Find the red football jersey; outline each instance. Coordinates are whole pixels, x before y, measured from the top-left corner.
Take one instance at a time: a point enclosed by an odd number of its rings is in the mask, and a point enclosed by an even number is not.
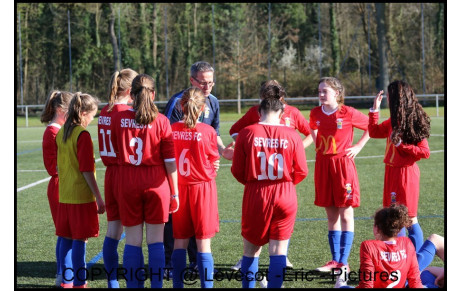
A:
[[[385,152],[384,163],[390,166],[397,167],[403,167],[412,165],[417,161],[423,158],[429,158],[430,154],[430,150],[428,144],[428,142],[425,138],[416,145],[411,145],[402,143],[397,147],[391,142],[390,137],[392,132],[391,119],[387,119],[380,124],[378,124],[379,114],[378,112],[369,112],[369,134],[371,138],[387,138],[387,142]]]
[[[317,130],[316,147],[317,153],[325,155],[328,154],[338,154],[345,153],[346,149],[352,146],[353,140],[353,128],[358,128],[363,130],[367,130],[368,124],[368,117],[354,108],[344,105],[342,105],[335,111],[331,113],[326,113],[321,106],[316,107],[311,110],[310,117],[310,126],[313,130]]]
[[[285,125],[273,125],[262,123],[258,123],[249,126],[240,131],[235,145],[235,149],[231,169],[233,175],[240,183],[245,184],[250,181],[291,181],[296,184],[303,180],[307,176],[308,171],[305,153],[300,135],[294,129],[286,127]]]
[[[42,144],[43,156],[44,165],[47,171],[50,176],[58,176],[57,169],[57,151],[56,136],[59,130],[60,130],[60,126],[56,124],[51,124],[47,126],[43,135],[43,140]]]
[[[216,177],[216,172],[214,168],[213,163],[220,158],[217,146],[217,135],[215,129],[209,125],[202,123],[197,123],[195,128],[190,129],[185,127],[183,120],[172,124],[172,133],[176,155],[176,161],[178,172],[178,184],[194,184],[208,181]]]
[[[114,150],[117,155],[119,165],[149,166],[158,165],[163,165],[165,161],[175,161],[174,144],[172,137],[171,127],[168,119],[163,114],[159,113],[153,122],[147,125],[138,125],[135,119],[135,111],[132,109],[119,112],[112,117],[112,131],[111,138]]]
[[[415,249],[410,239],[406,237],[398,237],[393,243],[377,240],[368,240],[361,243],[360,254],[360,280],[358,288],[404,288],[407,279],[410,288],[423,288],[420,277],[420,273]]]
[[[111,133],[112,131],[111,126],[111,122],[112,116],[121,111],[127,110],[131,108],[131,106],[124,104],[114,104],[112,110],[108,113],[107,110],[109,105],[106,105],[101,111],[98,120],[98,134],[99,150],[101,159],[105,166],[113,165],[117,165],[117,159],[111,139]]]
[[[281,117],[281,121],[280,123],[297,130],[306,136],[310,135],[310,127],[308,122],[299,110],[295,107],[289,105],[285,105],[283,114]],[[245,127],[259,122],[260,118],[258,110],[260,105],[255,105],[248,110],[246,114],[241,117],[230,129],[230,134],[232,137],[240,132]]]

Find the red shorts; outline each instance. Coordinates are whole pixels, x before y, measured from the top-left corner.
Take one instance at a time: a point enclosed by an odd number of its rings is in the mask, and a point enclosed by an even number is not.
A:
[[[95,201],[89,203],[77,204],[59,203],[59,209],[56,230],[56,235],[73,239],[78,239],[83,240],[92,237],[98,237],[99,233],[99,223],[97,211],[97,205]]]
[[[278,240],[288,240],[293,232],[296,217],[297,207],[297,199],[295,185],[291,182],[282,182],[276,183],[268,182],[255,182],[245,184],[242,209],[241,233],[243,237],[254,245],[261,246],[269,242],[269,239]]]
[[[105,202],[107,217],[107,221],[113,221],[120,220],[120,216],[118,206],[116,190],[117,190],[116,184],[117,178],[117,172],[118,174],[117,166],[111,165],[112,166],[107,166],[105,174],[104,187],[104,192]]]
[[[123,225],[128,227],[138,225],[144,222],[151,224],[160,224],[168,222],[170,198],[171,192],[164,165],[159,166],[118,166],[118,175],[119,179],[117,179],[119,209],[121,221]]]
[[[57,174],[56,176],[52,176],[49,182],[47,190],[47,194],[50,208],[52,217],[55,227],[56,229],[56,224],[58,215],[59,201],[59,180]]]
[[[410,217],[416,217],[417,215],[419,195],[419,187],[420,173],[419,168],[415,162],[412,166],[404,167],[393,167],[386,165],[385,168],[384,189],[383,198],[383,206],[388,207],[393,201],[408,207],[408,213]]]
[[[175,213],[173,213],[173,236],[177,239],[184,239],[189,238],[195,235],[197,239],[206,239],[214,237],[217,232],[219,232],[219,222],[216,181],[213,178],[212,180],[198,184],[188,185],[179,185],[179,210]]]
[[[345,155],[335,156],[325,156],[317,153],[315,164],[315,172],[314,176],[315,186],[315,199],[314,204],[318,206],[325,207],[333,206],[338,207],[358,207],[360,204],[360,192],[358,176],[354,160]]]

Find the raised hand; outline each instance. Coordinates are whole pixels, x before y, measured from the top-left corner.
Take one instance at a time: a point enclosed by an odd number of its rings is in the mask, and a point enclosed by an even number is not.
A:
[[[383,95],[381,95],[385,92],[382,90],[380,91],[379,92],[374,100],[373,110],[378,110],[380,107],[381,102],[383,98]]]

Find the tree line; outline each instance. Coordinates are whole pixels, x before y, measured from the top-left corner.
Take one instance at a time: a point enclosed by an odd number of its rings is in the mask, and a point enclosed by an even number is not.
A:
[[[116,70],[129,67],[140,73],[150,74],[156,80],[157,100],[167,100],[172,94],[189,86],[189,68],[195,61],[206,60],[214,66],[216,84],[212,92],[220,99],[257,98],[261,81],[275,79],[285,86],[289,97],[317,95],[317,86],[320,76],[337,76],[344,84],[348,95],[372,95],[393,79],[404,79],[414,87],[417,93],[444,93],[445,41],[445,3],[209,3],[16,3],[16,104],[21,104],[20,80],[22,76],[24,104],[43,104],[49,92],[56,89],[88,92],[106,101],[110,76]]]

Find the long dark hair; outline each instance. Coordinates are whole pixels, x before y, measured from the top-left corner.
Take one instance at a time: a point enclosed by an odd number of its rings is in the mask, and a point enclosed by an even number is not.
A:
[[[393,131],[392,140],[393,143],[398,143],[400,137],[403,143],[415,145],[424,139],[429,137],[430,133],[430,119],[429,117],[420,104],[411,86],[406,82],[397,80],[388,85],[388,100],[390,111],[391,123]]]

